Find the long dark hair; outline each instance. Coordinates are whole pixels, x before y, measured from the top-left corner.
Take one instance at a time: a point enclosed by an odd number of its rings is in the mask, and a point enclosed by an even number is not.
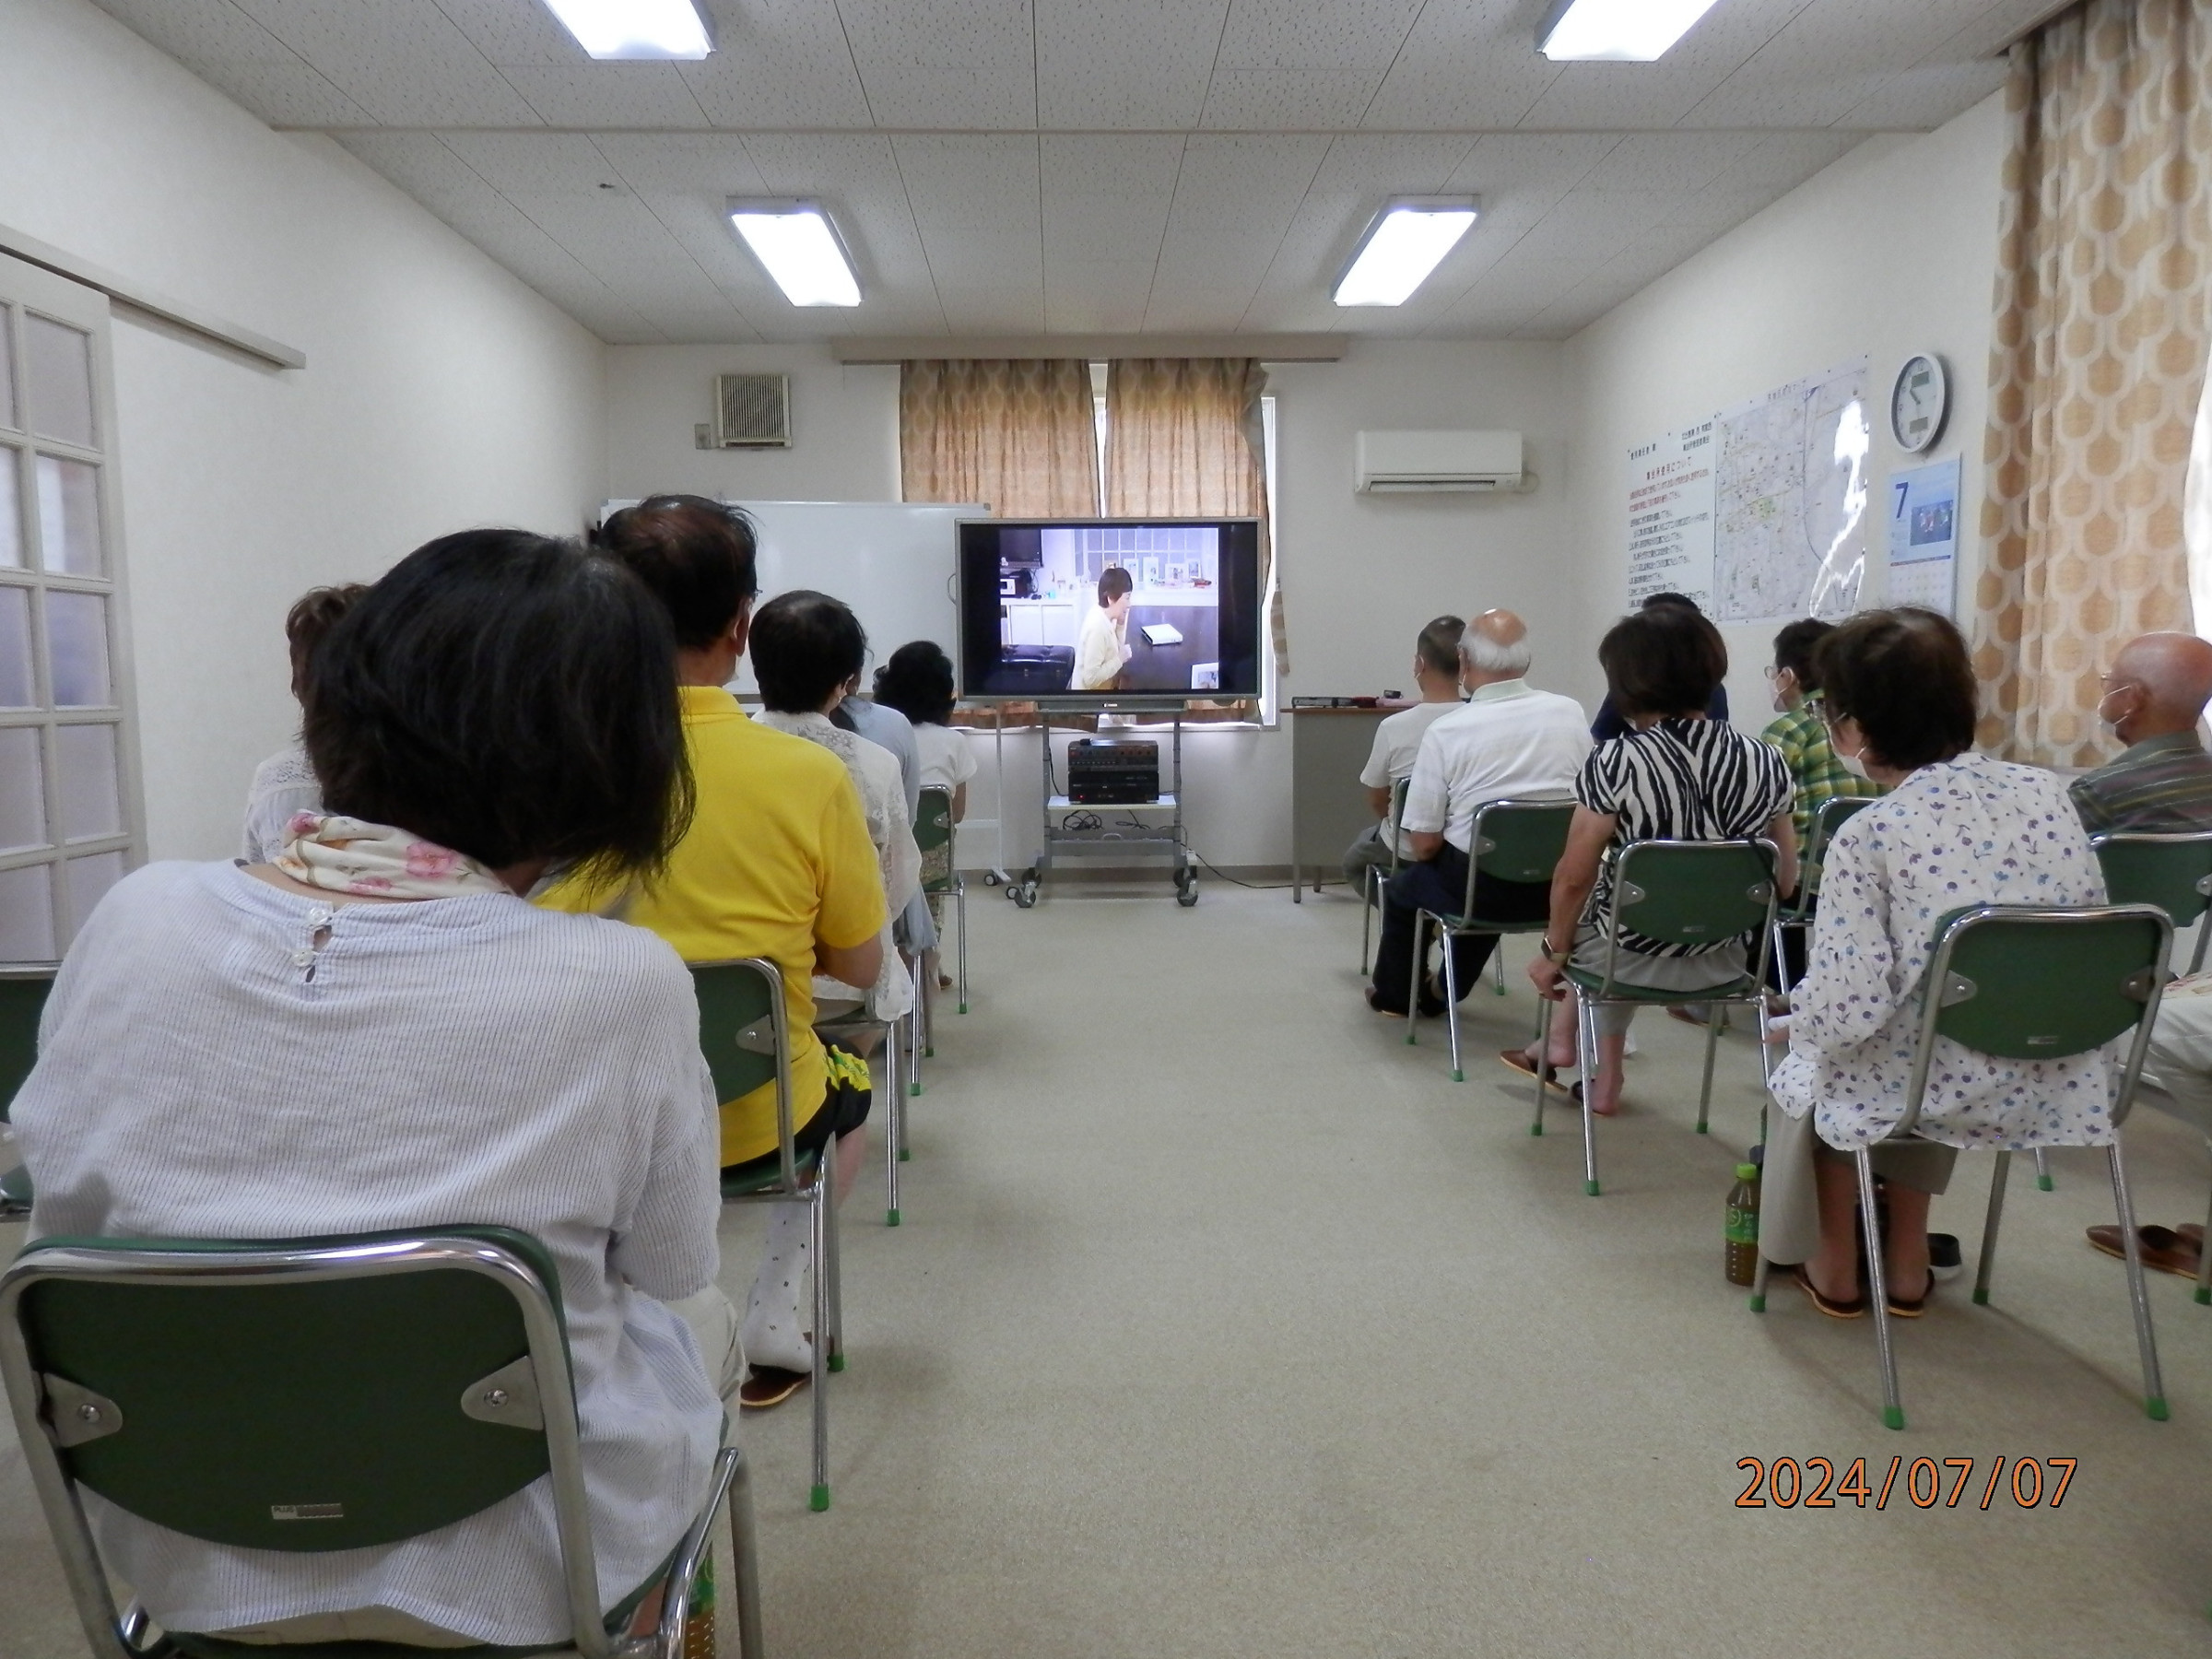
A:
[[[355,603],[312,652],[305,679],[305,743],[330,811],[404,829],[499,869],[542,858],[617,877],[657,868],[688,825],[692,797],[680,718],[674,641],[665,608],[621,566],[576,544],[516,530],[474,530],[435,539],[406,557]]]

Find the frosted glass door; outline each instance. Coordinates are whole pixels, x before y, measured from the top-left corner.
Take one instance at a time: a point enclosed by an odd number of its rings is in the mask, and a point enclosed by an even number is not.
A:
[[[143,837],[116,516],[107,308],[103,296],[0,255],[0,962],[49,961],[64,952],[101,895],[143,858]]]

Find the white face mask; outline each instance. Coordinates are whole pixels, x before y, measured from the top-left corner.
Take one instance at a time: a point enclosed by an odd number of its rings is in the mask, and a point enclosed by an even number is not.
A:
[[[1872,781],[1862,759],[1859,755],[1845,755],[1838,751],[1836,758],[1843,768],[1854,777],[1867,781]]]

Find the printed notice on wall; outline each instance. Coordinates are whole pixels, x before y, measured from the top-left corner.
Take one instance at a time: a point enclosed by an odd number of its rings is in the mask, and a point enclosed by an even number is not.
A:
[[[1896,474],[1890,478],[1888,494],[1888,577],[1885,602],[1890,606],[1917,606],[1954,617],[1960,461],[1955,458]]]
[[[1632,609],[1655,592],[1684,593],[1702,606],[1710,604],[1714,554],[1712,446],[1714,423],[1708,421],[1642,445],[1630,452],[1628,603]]]

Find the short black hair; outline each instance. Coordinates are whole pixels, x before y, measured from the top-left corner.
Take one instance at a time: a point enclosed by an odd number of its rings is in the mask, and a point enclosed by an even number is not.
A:
[[[1670,591],[1662,591],[1649,595],[1641,602],[1640,608],[1646,609],[1664,606],[1672,606],[1685,609],[1702,616],[1701,610],[1694,599],[1686,594]]]
[[[1902,771],[1952,759],[1972,747],[1978,711],[1978,687],[1966,641],[1948,618],[1919,606],[1863,612],[1840,625],[1821,641],[1817,656],[1827,714],[1831,720],[1851,719],[1860,727],[1874,759]]]
[[[1134,580],[1125,567],[1116,565],[1106,567],[1100,578],[1098,585],[1098,603],[1102,608],[1122,595],[1134,591]]]
[[[303,697],[307,665],[315,648],[342,617],[369,590],[366,583],[348,583],[311,589],[290,606],[284,624],[291,670],[291,684],[295,697]]]
[[[1727,668],[1726,649],[1717,629],[1695,607],[1649,604],[1621,619],[1603,637],[1598,653],[1617,710],[1625,717],[1646,716],[1669,717],[1704,713]]]
[[[1433,672],[1456,677],[1460,668],[1459,645],[1467,625],[1457,616],[1444,615],[1433,619],[1424,627],[1417,640],[1417,655]]]
[[[867,647],[865,630],[849,606],[830,595],[810,590],[790,590],[767,602],[754,617],[750,637],[750,654],[764,704],[773,712],[792,713],[820,712],[836,689],[851,681],[865,667]]]
[[[625,568],[576,544],[513,529],[478,529],[441,537],[410,553],[350,607],[311,657],[303,738],[329,812],[401,828],[498,869],[543,858],[612,878],[656,869],[688,825],[692,794],[680,717],[674,642],[665,611]]]
[[[1776,635],[1772,646],[1774,668],[1778,671],[1791,671],[1801,692],[1812,695],[1821,688],[1818,654],[1818,643],[1836,629],[1834,624],[1816,618],[1804,618],[1786,624]]]
[[[908,642],[895,651],[875,676],[875,700],[879,705],[895,710],[915,724],[948,724],[956,701],[954,667],[949,658],[935,641],[924,640]]]
[[[629,568],[661,602],[669,614],[679,647],[704,650],[726,636],[744,605],[757,594],[757,536],[751,521],[741,510],[695,495],[656,495],[613,514],[593,534],[592,543]]]

